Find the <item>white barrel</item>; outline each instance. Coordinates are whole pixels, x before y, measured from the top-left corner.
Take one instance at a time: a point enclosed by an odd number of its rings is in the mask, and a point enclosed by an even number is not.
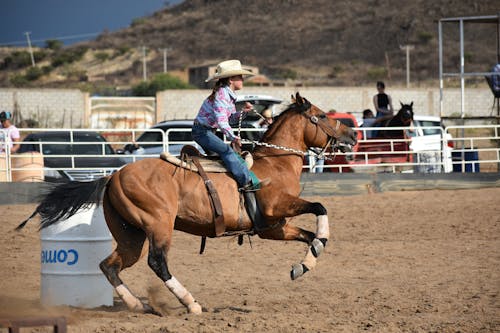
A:
[[[113,305],[113,288],[99,268],[99,263],[112,252],[112,238],[105,222],[102,207],[94,206],[87,210],[81,210],[73,216],[66,220],[62,220],[46,228],[41,230],[41,302],[45,305],[68,305],[89,308],[105,305]]]

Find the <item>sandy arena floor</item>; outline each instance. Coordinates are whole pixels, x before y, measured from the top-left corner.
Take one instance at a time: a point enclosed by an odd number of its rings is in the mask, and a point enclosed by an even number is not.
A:
[[[300,262],[307,248],[303,243],[268,241],[252,236],[252,249],[247,241],[240,248],[235,238],[208,239],[206,253],[198,256],[200,238],[177,232],[169,258],[171,272],[186,286],[207,311],[199,316],[189,315],[149,269],[144,257],[138,264],[122,274],[123,281],[138,295],[153,304],[163,317],[130,313],[116,296],[114,306],[91,309],[81,309],[65,306],[49,308],[40,306],[40,243],[36,223],[31,222],[20,234],[11,230],[32,212],[34,205],[0,205],[2,221],[0,228],[0,317],[58,315],[66,316],[70,332],[341,332],[500,332],[500,187],[474,190],[399,192],[370,194],[345,197],[317,197],[308,199],[322,202],[328,208],[332,237],[315,270],[292,282],[288,276],[291,265]],[[314,216],[303,216],[292,221],[315,231]],[[23,332],[50,332],[48,328],[25,329]]]

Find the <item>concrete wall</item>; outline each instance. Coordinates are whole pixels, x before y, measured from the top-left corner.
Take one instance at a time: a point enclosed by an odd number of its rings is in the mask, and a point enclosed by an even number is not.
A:
[[[333,108],[340,112],[351,112],[359,116],[364,109],[368,108],[373,109],[373,96],[377,91],[372,87],[246,87],[237,94],[264,94],[283,99],[287,104],[290,100],[290,96],[298,91],[311,102],[325,111],[328,111]],[[169,90],[158,93],[158,115],[161,120],[194,118],[203,100],[210,94],[210,90]],[[395,109],[399,109],[399,102],[408,103],[413,101],[415,113],[421,115],[439,116],[439,88],[396,88],[385,90],[391,95]],[[489,89],[471,88],[466,90],[465,97],[465,116],[490,116],[492,112],[493,95]],[[445,89],[443,97],[443,116],[459,116],[461,112],[461,100],[460,89]],[[496,109],[492,114],[495,115]]]
[[[90,120],[89,101],[89,94],[73,89],[0,89],[0,110],[13,111],[16,125],[20,125],[20,120],[33,119],[39,122],[38,127],[78,128],[86,127]],[[351,112],[359,117],[363,109],[369,108],[373,109],[372,97],[376,92],[374,87],[246,87],[238,94],[265,94],[280,98],[285,101],[284,106],[290,101],[290,96],[298,91],[316,105],[326,112],[333,108],[340,112]],[[210,90],[204,89],[197,90],[169,90],[157,93],[157,121],[173,119],[193,119],[204,99],[210,94]],[[399,109],[399,101],[406,103],[413,101],[415,114],[439,116],[439,88],[389,88],[386,92],[392,96],[395,109]],[[465,116],[487,116],[496,114],[496,110],[492,110],[493,96],[489,89],[471,88],[465,90]],[[444,90],[443,107],[443,116],[458,116],[461,112],[461,102],[460,89],[456,88]]]
[[[79,128],[84,126],[85,112],[88,98],[88,94],[76,89],[0,89],[0,110],[13,111],[16,126],[23,120],[31,119],[37,121],[39,125],[36,127],[75,128]]]

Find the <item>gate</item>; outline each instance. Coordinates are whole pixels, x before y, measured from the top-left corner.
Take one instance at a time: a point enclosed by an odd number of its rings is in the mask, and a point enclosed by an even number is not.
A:
[[[156,101],[155,97],[90,97],[89,102],[90,122],[89,127],[95,129],[111,128],[116,129],[126,129],[149,128],[157,122]]]

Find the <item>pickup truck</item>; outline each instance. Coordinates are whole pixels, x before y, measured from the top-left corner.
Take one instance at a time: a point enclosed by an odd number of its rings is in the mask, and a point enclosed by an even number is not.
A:
[[[441,124],[439,117],[420,116],[414,115],[412,131],[406,131],[405,136],[386,139],[364,139],[367,128],[360,127],[356,119],[352,114],[335,112],[327,115],[339,120],[346,125],[355,128],[358,132],[358,142],[351,154],[331,154],[329,159],[325,160],[324,172],[375,172],[392,171],[433,173],[434,172],[452,172],[452,139],[449,134],[443,135]],[[394,164],[400,164],[397,168]]]

